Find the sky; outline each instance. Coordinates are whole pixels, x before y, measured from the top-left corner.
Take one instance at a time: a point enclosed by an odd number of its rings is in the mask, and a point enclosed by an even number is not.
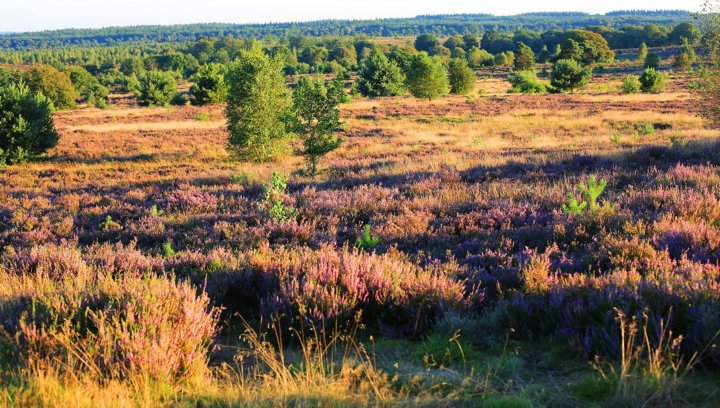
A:
[[[115,26],[193,23],[204,22],[243,23],[258,23],[317,20],[322,19],[356,19],[402,17],[411,17],[423,14],[486,13],[498,15],[508,15],[536,11],[581,11],[593,13],[602,13],[615,10],[642,9],[682,9],[698,11],[703,0],[588,0],[584,1],[552,0],[390,0],[340,0],[332,1],[310,0],[81,0],[0,0],[0,32],[15,32],[67,28],[89,28]]]

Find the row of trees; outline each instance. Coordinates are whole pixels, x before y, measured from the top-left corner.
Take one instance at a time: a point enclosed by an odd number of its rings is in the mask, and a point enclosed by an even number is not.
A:
[[[409,52],[391,54],[390,57],[378,51],[363,61],[358,72],[359,77],[355,89],[362,95],[368,97],[379,97],[400,95],[407,91],[415,97],[430,100],[451,92],[457,94],[467,94],[472,90],[477,76],[464,59],[458,58],[453,58],[447,61],[437,56],[431,56],[425,51],[415,53]]]
[[[184,43],[196,41],[203,37],[215,37],[232,36],[238,38],[280,38],[292,35],[301,35],[318,37],[329,36],[353,36],[362,35],[376,37],[414,36],[429,32],[442,36],[450,36],[468,33],[476,35],[493,30],[503,33],[515,31],[519,27],[530,32],[542,32],[550,30],[567,30],[592,26],[610,28],[633,26],[652,34],[657,26],[660,32],[668,32],[668,28],[692,19],[691,13],[683,11],[623,11],[600,15],[593,15],[582,13],[533,13],[511,16],[498,16],[479,14],[420,16],[411,18],[353,21],[322,21],[298,23],[260,24],[239,25],[229,24],[198,24],[167,26],[112,27],[99,29],[74,29],[4,35],[0,35],[0,48],[13,49],[30,49],[81,46],[110,46],[122,44],[173,43]],[[631,46],[638,47],[639,43]]]

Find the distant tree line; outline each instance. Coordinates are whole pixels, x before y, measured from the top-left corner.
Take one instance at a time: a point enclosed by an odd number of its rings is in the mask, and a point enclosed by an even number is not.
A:
[[[98,29],[71,29],[26,33],[0,35],[0,49],[27,50],[64,47],[114,46],[129,43],[184,43],[197,41],[203,37],[226,37],[263,39],[270,37],[309,36],[315,37],[332,36],[369,36],[376,37],[415,36],[428,33],[444,36],[471,34],[479,35],[487,31],[494,30],[504,33],[511,33],[521,29],[539,33],[554,30],[568,30],[594,26],[611,29],[636,25],[642,31],[646,25],[668,27],[692,20],[692,15],[686,11],[618,11],[601,15],[581,13],[530,13],[511,16],[496,16],[484,14],[437,15],[411,18],[364,20],[325,20],[321,21],[262,24],[202,24],[159,26],[114,27]]]

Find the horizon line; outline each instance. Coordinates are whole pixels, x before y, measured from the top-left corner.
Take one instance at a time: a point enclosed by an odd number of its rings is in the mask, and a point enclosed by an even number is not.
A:
[[[476,13],[420,14],[414,16],[396,17],[387,17],[365,18],[360,19],[338,18],[307,20],[296,20],[240,23],[236,22],[222,22],[218,21],[208,22],[177,23],[165,24],[110,25],[106,26],[97,26],[53,28],[35,30],[19,31],[0,31],[0,35],[10,35],[55,32],[74,30],[99,30],[125,28],[158,27],[169,27],[219,24],[241,26],[259,26],[293,24],[307,24],[311,23],[332,21],[337,22],[358,22],[384,20],[394,20],[415,19],[423,17],[446,16],[485,16],[509,18],[527,15],[546,14],[581,14],[589,16],[606,16],[613,13],[626,12],[685,12],[692,15],[696,12],[684,9],[620,9],[604,12],[606,13],[592,13],[580,11],[534,11],[510,14]]]

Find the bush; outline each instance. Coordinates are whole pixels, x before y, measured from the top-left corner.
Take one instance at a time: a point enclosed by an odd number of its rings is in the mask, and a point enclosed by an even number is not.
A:
[[[195,82],[190,89],[190,93],[193,98],[193,102],[198,105],[204,105],[208,104],[221,103],[225,101],[227,96],[227,86],[224,77],[226,69],[225,66],[218,64],[209,64],[201,67],[192,79]]]
[[[658,71],[653,68],[647,68],[640,77],[639,80],[641,87],[641,91],[646,92],[657,93],[663,91],[665,88],[667,79],[667,75]]]
[[[511,74],[507,77],[512,86],[511,92],[530,94],[548,92],[549,88],[547,84],[539,80],[535,72],[528,71]]]
[[[641,92],[641,84],[638,76],[634,75],[629,75],[624,77],[623,81],[620,87],[620,92],[627,94],[633,94]]]
[[[244,51],[241,57],[229,67],[226,77],[228,85],[228,93],[226,111],[227,125],[230,136],[228,140],[231,151],[240,157],[254,161],[266,161],[274,158],[284,150],[288,136],[286,125],[286,117],[291,106],[290,96],[283,73],[283,63],[280,59],[269,57],[260,50]]]
[[[686,71],[690,71],[697,58],[697,57],[693,48],[689,43],[687,39],[685,38],[682,46],[679,52],[675,57],[673,64],[673,67],[679,70]]]
[[[470,93],[475,85],[476,77],[475,73],[468,65],[467,61],[463,59],[453,59],[449,61],[448,74],[450,86],[450,93],[461,95],[466,95]]]
[[[55,108],[60,109],[71,109],[75,107],[78,96],[69,74],[60,71],[52,66],[43,65],[34,68],[27,73],[27,83],[31,90],[36,93],[40,92],[52,101]]]
[[[141,77],[140,82],[140,93],[137,99],[141,105],[148,106],[168,106],[177,92],[177,84],[175,79],[170,73],[158,71],[150,71]]]
[[[371,56],[362,61],[358,74],[359,78],[357,84],[357,89],[363,96],[370,97],[376,97],[393,96],[401,94],[404,89],[403,85],[405,80],[405,77],[396,63],[388,59],[385,55],[378,51],[373,51]]]
[[[558,60],[554,65],[551,74],[551,85],[561,91],[571,91],[583,87],[588,84],[592,76],[592,74],[590,70],[581,67],[577,61],[573,60]]]
[[[28,87],[22,82],[0,87],[0,164],[14,164],[33,159],[43,154],[58,143],[59,135],[53,125],[52,114],[54,109],[51,100],[40,93],[32,94]]]
[[[413,96],[420,98],[431,100],[446,94],[450,91],[448,73],[439,57],[430,57],[426,52],[422,52],[413,56],[407,76],[406,83],[408,89]]]
[[[651,68],[656,69],[660,68],[661,60],[660,56],[654,53],[650,53],[646,56],[644,64],[645,68]]]

